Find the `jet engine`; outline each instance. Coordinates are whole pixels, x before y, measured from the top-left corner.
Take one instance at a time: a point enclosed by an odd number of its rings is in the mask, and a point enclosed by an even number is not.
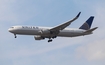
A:
[[[34,36],[34,39],[37,40],[41,40],[46,39],[44,37],[40,36]]]

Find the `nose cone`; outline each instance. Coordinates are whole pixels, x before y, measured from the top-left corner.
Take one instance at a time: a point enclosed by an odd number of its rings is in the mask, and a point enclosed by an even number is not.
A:
[[[7,30],[10,32],[14,31],[10,28]]]

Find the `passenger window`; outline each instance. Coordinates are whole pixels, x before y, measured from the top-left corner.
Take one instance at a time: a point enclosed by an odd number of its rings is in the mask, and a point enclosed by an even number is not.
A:
[[[38,29],[38,27],[35,28]]]
[[[23,25],[22,28],[24,28]]]
[[[32,28],[35,29],[35,27]]]

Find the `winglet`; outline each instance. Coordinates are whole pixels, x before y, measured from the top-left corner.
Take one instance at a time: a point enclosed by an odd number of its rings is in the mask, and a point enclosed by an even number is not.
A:
[[[72,21],[72,22],[77,19],[78,19],[79,15],[80,17],[81,12],[79,12],[77,16],[73,19],[68,22]]]
[[[78,18],[80,16],[81,12],[80,11],[76,17]]]

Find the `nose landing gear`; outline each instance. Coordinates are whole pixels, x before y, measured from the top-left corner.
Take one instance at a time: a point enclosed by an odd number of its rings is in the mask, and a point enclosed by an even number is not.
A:
[[[17,38],[16,34],[14,34],[15,37],[13,38]]]

